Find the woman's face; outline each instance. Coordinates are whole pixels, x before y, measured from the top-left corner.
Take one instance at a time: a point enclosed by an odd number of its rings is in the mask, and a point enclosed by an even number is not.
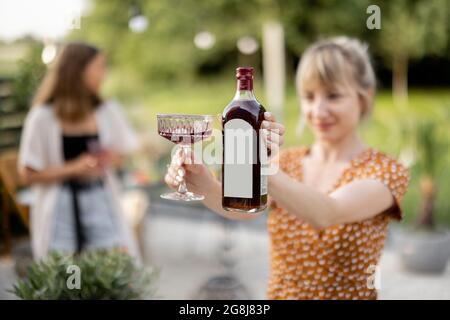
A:
[[[89,62],[84,71],[83,77],[86,85],[88,89],[97,94],[106,75],[107,68],[106,63],[106,58],[103,53],[99,53]]]
[[[307,119],[307,122],[313,131],[316,139],[331,143],[339,141],[349,134],[353,134],[357,129],[362,109],[360,100],[355,90],[339,90],[327,88],[321,85],[317,85],[301,91],[301,104],[303,116]]]

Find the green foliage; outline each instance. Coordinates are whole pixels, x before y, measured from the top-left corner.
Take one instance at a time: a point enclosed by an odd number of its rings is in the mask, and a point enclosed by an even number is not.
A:
[[[141,33],[134,33],[129,30],[128,23],[132,1],[95,1],[90,15],[82,19],[82,28],[71,35],[70,39],[80,39],[92,42],[103,48],[108,54],[111,61],[126,75],[145,81],[167,81],[177,79],[191,79],[203,65],[214,65],[220,68],[229,60],[236,62],[237,58],[236,41],[240,36],[252,35],[258,38],[260,33],[259,0],[242,1],[238,0],[218,0],[212,1],[200,0],[136,1],[149,20],[149,26],[147,30]],[[214,33],[216,37],[216,44],[211,50],[205,51],[200,50],[195,47],[193,40],[197,32],[208,30]]]
[[[383,19],[382,28],[377,43],[381,53],[386,59],[390,60],[397,56],[408,58],[420,58],[427,54],[439,55],[444,53],[444,51],[448,46],[448,33],[450,13],[450,6],[447,0],[422,0],[412,1],[399,0],[395,1],[383,1],[381,5],[381,10]]]
[[[120,72],[123,77],[138,85],[144,82],[148,85],[154,83],[195,80],[198,74],[217,73],[227,74],[239,63],[250,63],[258,67],[261,60],[261,50],[250,57],[245,57],[237,51],[236,42],[242,36],[253,36],[261,42],[261,32],[263,23],[270,20],[280,20],[284,26],[288,52],[300,57],[306,47],[319,38],[337,35],[347,35],[357,37],[369,43],[372,55],[383,58],[388,67],[392,67],[392,59],[400,59],[406,62],[412,58],[420,58],[426,55],[446,55],[449,48],[450,14],[450,3],[446,0],[420,0],[410,1],[400,0],[392,1],[348,0],[344,1],[328,0],[311,1],[306,0],[156,0],[123,1],[119,0],[103,1],[97,0],[92,2],[92,11],[81,22],[81,29],[74,31],[69,38],[92,42],[102,47],[109,56],[116,72]],[[140,34],[129,31],[128,22],[133,3],[138,3],[149,22],[148,29]],[[366,8],[373,3],[381,7],[381,30],[368,30],[366,26],[367,15]],[[206,30],[212,32],[216,38],[216,44],[209,50],[201,50],[195,47],[193,40],[197,33]]]
[[[431,114],[426,114],[422,115],[416,114],[412,115],[407,119],[402,120],[404,124],[400,126],[401,133],[399,139],[403,147],[409,146],[414,155],[414,165],[418,174],[422,176],[427,176],[435,180],[439,179],[447,168],[450,155],[449,151],[450,141],[448,134],[447,124],[450,119],[448,106],[444,105],[439,107],[435,115]]]
[[[278,0],[281,13],[279,17],[283,23],[286,30],[286,39],[288,45],[299,57],[308,45],[319,38],[323,37],[341,35],[346,35],[363,38],[369,38],[370,36],[366,27],[366,8],[374,1],[364,0],[352,0],[344,1],[322,0],[318,1],[298,0]]]
[[[133,260],[129,255],[118,250],[86,251],[78,256],[53,253],[43,260],[34,263],[29,267],[26,279],[18,281],[14,286],[12,292],[21,299],[46,300],[113,299],[138,299],[151,298],[154,294],[153,284],[156,277],[156,272],[136,266]],[[67,283],[72,273],[68,268],[73,265],[78,266],[81,271],[80,289],[69,289]]]
[[[439,145],[439,141],[436,132],[436,124],[432,121],[427,121],[423,120],[417,125],[416,142],[416,148],[419,162],[422,168],[424,174],[435,178],[437,171],[437,161],[439,157],[441,150]]]
[[[447,208],[442,208],[436,200],[436,195],[445,197],[448,193],[448,165],[449,161],[448,152],[449,141],[446,132],[446,123],[449,120],[444,118],[438,119],[421,119],[416,121],[414,145],[416,154],[416,163],[413,169],[417,183],[420,185],[421,210],[418,222],[421,227],[433,228],[435,225],[436,216],[446,217],[448,219],[450,211],[448,207],[448,201],[445,201]],[[447,120],[443,123],[442,119]]]
[[[18,70],[15,76],[12,86],[12,100],[14,105],[17,109],[26,110],[30,105],[31,99],[39,83],[45,74],[46,68],[41,59],[42,45],[34,44],[30,47],[30,50],[26,57],[18,62]]]
[[[412,222],[415,215],[419,214],[424,195],[420,187],[420,183],[425,177],[432,180],[437,192],[434,204],[433,214],[439,224],[443,224],[450,225],[450,202],[448,196],[450,192],[450,172],[449,168],[450,158],[450,137],[448,134],[447,124],[450,119],[449,115],[448,100],[444,103],[437,99],[435,100],[442,105],[424,109],[409,115],[408,119],[403,120],[404,123],[401,136],[397,139],[404,150],[408,149],[412,152],[411,179],[408,190],[404,200],[404,206],[406,213],[407,222]],[[432,112],[424,112],[427,110],[432,110]]]

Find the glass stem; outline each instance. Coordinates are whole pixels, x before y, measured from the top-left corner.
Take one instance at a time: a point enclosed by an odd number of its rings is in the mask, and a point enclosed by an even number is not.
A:
[[[178,187],[178,193],[183,194],[184,194],[188,191],[187,190],[186,184],[184,178],[180,183]]]
[[[178,187],[178,193],[183,194],[187,193],[188,192],[186,184],[184,177],[183,176],[183,180],[180,183]],[[185,156],[189,154],[189,149],[190,149],[189,145],[181,145],[182,152]]]

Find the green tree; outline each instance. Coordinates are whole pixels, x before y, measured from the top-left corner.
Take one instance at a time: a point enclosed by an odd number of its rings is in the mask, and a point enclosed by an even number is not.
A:
[[[111,0],[111,1],[94,1],[92,10],[89,15],[82,18],[82,28],[71,35],[71,39],[80,39],[92,42],[104,48],[108,53],[112,62],[128,75],[135,77],[141,82],[155,80],[170,80],[195,75],[199,65],[209,62],[222,62],[230,52],[236,53],[236,41],[240,36],[249,35],[258,37],[261,29],[258,10],[264,5],[264,1],[258,0],[241,1],[237,0],[220,0],[208,1],[204,0],[130,1]],[[137,4],[149,21],[148,29],[141,33],[134,33],[129,30],[128,23],[131,8]],[[213,33],[217,39],[215,45],[211,50],[201,51],[195,47],[193,40],[196,34],[204,29]]]
[[[213,65],[215,69],[237,64],[238,58],[236,43],[239,37],[249,35],[261,40],[261,28],[264,21],[271,20],[280,20],[284,26],[287,44],[291,52],[300,56],[308,45],[319,38],[340,35],[348,35],[362,39],[370,44],[372,54],[383,57],[387,65],[393,68],[393,92],[397,102],[407,102],[408,64],[411,59],[419,59],[427,55],[444,55],[448,48],[450,25],[450,3],[446,0],[398,0],[394,1],[348,0],[344,1],[330,0],[243,0],[133,0],[123,1],[119,0],[103,1],[95,0],[90,14],[82,19],[82,28],[71,35],[72,38],[90,41],[102,47],[108,52],[116,70],[138,85],[158,80],[189,79],[197,74],[201,67]],[[149,28],[143,33],[132,33],[128,27],[131,8],[137,3],[149,20]],[[368,30],[366,26],[367,6],[375,4],[381,8],[381,30]],[[195,47],[193,41],[196,34],[204,30],[212,32],[216,38],[215,46],[209,50],[200,50]],[[123,85],[131,86],[131,81],[125,81]]]
[[[284,24],[287,43],[290,49],[296,54],[300,56],[308,45],[320,38],[341,35],[346,35],[360,38],[364,38],[370,41],[371,36],[366,27],[366,21],[367,17],[366,10],[372,1],[366,0],[350,0],[346,1],[326,0],[313,1],[303,0],[278,0],[281,13],[280,18]]]
[[[413,1],[399,0],[394,1],[380,1],[382,20],[382,25],[377,44],[380,52],[388,63],[392,65],[393,79],[393,93],[396,103],[400,105],[406,104],[408,100],[408,65],[410,60],[414,58],[418,59],[428,55],[442,55],[447,47],[448,43],[448,33],[450,14],[449,2],[445,0],[417,0]]]
[[[12,100],[13,104],[17,110],[25,110],[30,107],[32,98],[36,90],[39,83],[42,79],[46,71],[46,67],[41,58],[43,46],[40,44],[32,42],[30,45],[29,50],[24,58],[18,61],[18,70],[12,84]]]

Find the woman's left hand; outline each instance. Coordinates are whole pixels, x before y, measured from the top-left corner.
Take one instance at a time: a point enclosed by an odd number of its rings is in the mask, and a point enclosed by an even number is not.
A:
[[[112,150],[108,149],[103,149],[97,157],[102,167],[114,168],[118,168],[119,167],[123,164],[124,158],[122,155]]]
[[[270,149],[270,158],[272,158],[278,154],[280,148],[284,142],[284,138],[285,128],[283,124],[277,123],[274,115],[269,112],[264,112],[264,119],[261,126],[263,129],[267,130],[265,135],[265,141],[267,145],[268,149]]]

